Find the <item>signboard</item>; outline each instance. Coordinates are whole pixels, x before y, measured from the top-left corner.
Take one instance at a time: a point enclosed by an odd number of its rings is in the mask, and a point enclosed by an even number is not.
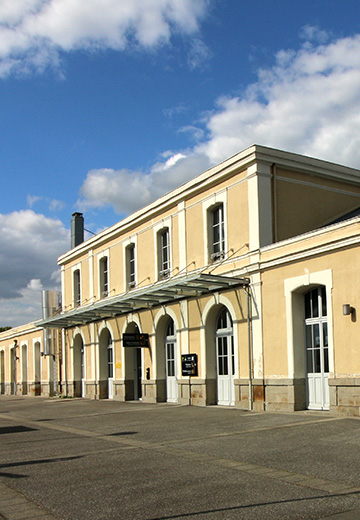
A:
[[[197,354],[184,354],[181,356],[182,360],[182,376],[196,376],[198,375],[198,371]]]
[[[123,347],[142,348],[150,347],[149,346],[149,334],[145,333],[124,333],[122,337],[123,343]]]

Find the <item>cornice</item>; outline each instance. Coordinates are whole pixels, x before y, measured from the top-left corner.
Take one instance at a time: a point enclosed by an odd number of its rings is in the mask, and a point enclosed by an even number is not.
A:
[[[269,166],[276,164],[277,166],[302,172],[310,173],[315,176],[339,179],[354,184],[360,184],[360,171],[314,158],[257,145],[253,145],[210,168],[201,174],[183,184],[127,217],[59,257],[57,264],[61,265],[82,255],[87,251],[95,247],[100,247],[105,242],[123,233],[130,232],[133,227],[137,226],[176,205],[185,199],[197,194],[255,164],[265,164]],[[259,174],[269,176],[260,170]],[[251,172],[251,176],[257,173]]]

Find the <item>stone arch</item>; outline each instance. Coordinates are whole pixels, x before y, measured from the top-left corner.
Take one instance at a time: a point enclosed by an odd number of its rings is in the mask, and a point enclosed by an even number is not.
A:
[[[293,394],[294,410],[306,409],[307,405],[306,384],[306,376],[307,372],[306,365],[305,332],[305,313],[304,298],[305,294],[312,290],[320,287],[324,287],[326,296],[327,306],[328,339],[329,355],[329,372],[333,374],[334,370],[333,339],[332,326],[333,319],[332,316],[332,273],[330,269],[325,271],[311,273],[285,280],[284,284],[285,288],[286,312],[287,340],[288,368],[288,378],[293,380]]]
[[[141,400],[142,398],[143,357],[141,348],[124,347],[124,373],[125,395],[125,400]],[[141,333],[140,322],[135,316],[131,316],[126,322],[123,328],[123,333],[128,333],[132,334],[137,333]]]
[[[34,361],[34,394],[36,395],[40,395],[41,393],[41,348],[40,341],[38,340],[34,342],[33,347],[34,351],[33,355]]]
[[[99,386],[99,399],[105,399],[112,398],[113,396],[114,359],[113,337],[107,324],[99,329],[98,343],[99,361],[99,378],[98,382]]]
[[[166,366],[167,358],[165,348],[165,341],[169,324],[172,322],[174,331],[174,357],[175,364],[174,368],[175,372],[175,377],[178,379],[180,362],[180,354],[179,341],[180,337],[178,320],[175,312],[171,309],[160,309],[154,320],[155,350],[155,367],[154,367],[157,384],[157,400],[161,402],[171,399],[171,401],[177,400],[177,395],[175,399],[174,388],[170,398],[169,389],[167,382],[167,371]],[[177,384],[173,381],[173,386]]]
[[[72,361],[73,383],[73,393],[74,397],[84,397],[84,381],[86,376],[85,371],[85,350],[84,345],[85,345],[83,336],[81,332],[77,331],[73,337],[72,348]]]
[[[206,380],[206,404],[217,404],[218,400],[217,360],[216,353],[217,349],[216,340],[217,321],[221,312],[225,309],[228,311],[233,324],[232,333],[232,339],[235,359],[234,361],[235,371],[234,378],[238,376],[238,338],[236,325],[237,321],[236,312],[231,302],[224,295],[216,295],[215,300],[210,300],[205,307],[202,316],[203,325],[201,342],[202,346],[202,358],[205,359],[204,368],[204,376]]]

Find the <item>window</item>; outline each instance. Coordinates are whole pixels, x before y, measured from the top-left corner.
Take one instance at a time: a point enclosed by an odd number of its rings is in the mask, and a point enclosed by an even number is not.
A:
[[[210,242],[209,240],[210,248],[210,260],[215,261],[222,259],[225,254],[225,237],[224,214],[224,208],[222,203],[210,211]]]
[[[318,288],[313,289],[305,294],[305,323],[306,345],[306,351],[307,369],[308,373],[329,373],[328,334],[327,313],[326,288],[323,286]]]
[[[130,244],[126,249],[126,271],[127,285],[128,289],[134,288],[136,285],[136,281],[135,258],[135,244]]]
[[[108,296],[109,292],[108,281],[108,257],[106,256],[102,258],[101,259],[99,263],[100,279],[100,293],[101,297],[105,297]]]
[[[81,305],[81,286],[80,271],[81,270],[77,269],[73,272],[73,294],[74,306],[76,307],[80,305]]]
[[[158,261],[159,259],[158,269],[159,279],[170,277],[170,248],[169,229],[165,228],[158,233]]]

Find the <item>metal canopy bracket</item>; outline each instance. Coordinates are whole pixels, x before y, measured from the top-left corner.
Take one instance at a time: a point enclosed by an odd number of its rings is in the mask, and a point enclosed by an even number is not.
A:
[[[114,297],[108,297],[93,304],[79,307],[37,322],[36,325],[48,328],[64,328],[88,323],[92,321],[104,319],[158,305],[162,305],[171,301],[184,299],[190,297],[194,297],[239,286],[249,286],[249,278],[233,277],[200,273],[194,273],[192,274],[175,276],[167,280],[157,282],[149,286],[139,289],[135,289]]]

